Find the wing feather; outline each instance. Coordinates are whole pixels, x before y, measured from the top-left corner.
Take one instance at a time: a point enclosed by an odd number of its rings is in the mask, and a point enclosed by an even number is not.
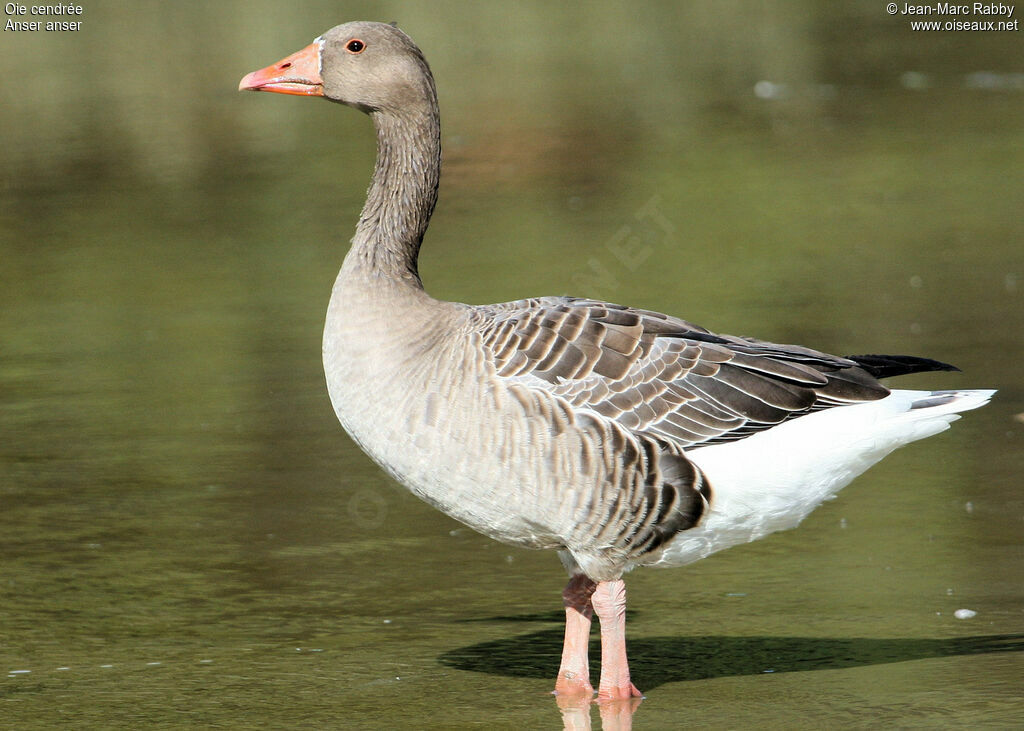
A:
[[[889,391],[855,361],[800,347],[712,333],[691,323],[659,313],[590,300],[550,297],[473,308],[481,345],[497,377],[564,399],[572,408],[598,414],[635,433],[648,435],[682,448],[734,440],[822,408],[882,398]]]

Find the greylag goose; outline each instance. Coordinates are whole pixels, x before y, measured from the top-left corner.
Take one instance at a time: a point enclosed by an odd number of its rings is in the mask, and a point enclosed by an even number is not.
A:
[[[600,700],[636,697],[626,657],[624,573],[637,566],[681,566],[728,547],[795,526],[819,504],[900,445],[944,431],[960,412],[985,405],[993,390],[889,391],[878,378],[955,367],[912,356],[834,356],[807,348],[719,334],[665,314],[582,298],[552,296],[481,306],[440,301],[426,294],[416,267],[420,246],[437,199],[441,158],[439,114],[433,77],[421,50],[397,27],[357,21],[337,26],[283,61],[243,77],[239,89],[323,97],[369,114],[377,131],[377,158],[367,199],[332,292],[323,337],[323,361],[331,402],[346,432],[376,463],[420,498],[483,534],[508,544],[557,550],[570,578],[562,597],[566,614],[565,640],[555,693],[591,697],[587,643],[593,614],[599,616],[601,635]]]

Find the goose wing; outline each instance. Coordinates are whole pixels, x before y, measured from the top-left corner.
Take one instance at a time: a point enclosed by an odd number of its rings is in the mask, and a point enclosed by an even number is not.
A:
[[[659,313],[592,300],[563,297],[544,297],[476,308],[484,351],[497,376],[564,399],[575,409],[596,412],[631,431],[667,441],[684,448],[735,440],[815,410],[882,398],[890,392],[855,361],[800,347],[716,334],[694,324]]]

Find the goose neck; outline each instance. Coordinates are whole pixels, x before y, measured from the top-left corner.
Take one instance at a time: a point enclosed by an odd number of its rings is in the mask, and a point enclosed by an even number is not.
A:
[[[400,113],[379,111],[372,114],[377,136],[377,157],[372,180],[347,260],[364,270],[423,288],[418,273],[418,256],[421,243],[437,200],[441,158],[439,117],[435,101],[421,108]]]

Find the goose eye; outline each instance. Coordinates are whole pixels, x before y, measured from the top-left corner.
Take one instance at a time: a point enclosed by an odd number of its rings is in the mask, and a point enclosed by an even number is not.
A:
[[[357,54],[362,52],[365,48],[365,44],[361,40],[357,39],[352,39],[347,43],[345,47],[347,51],[353,54]]]

